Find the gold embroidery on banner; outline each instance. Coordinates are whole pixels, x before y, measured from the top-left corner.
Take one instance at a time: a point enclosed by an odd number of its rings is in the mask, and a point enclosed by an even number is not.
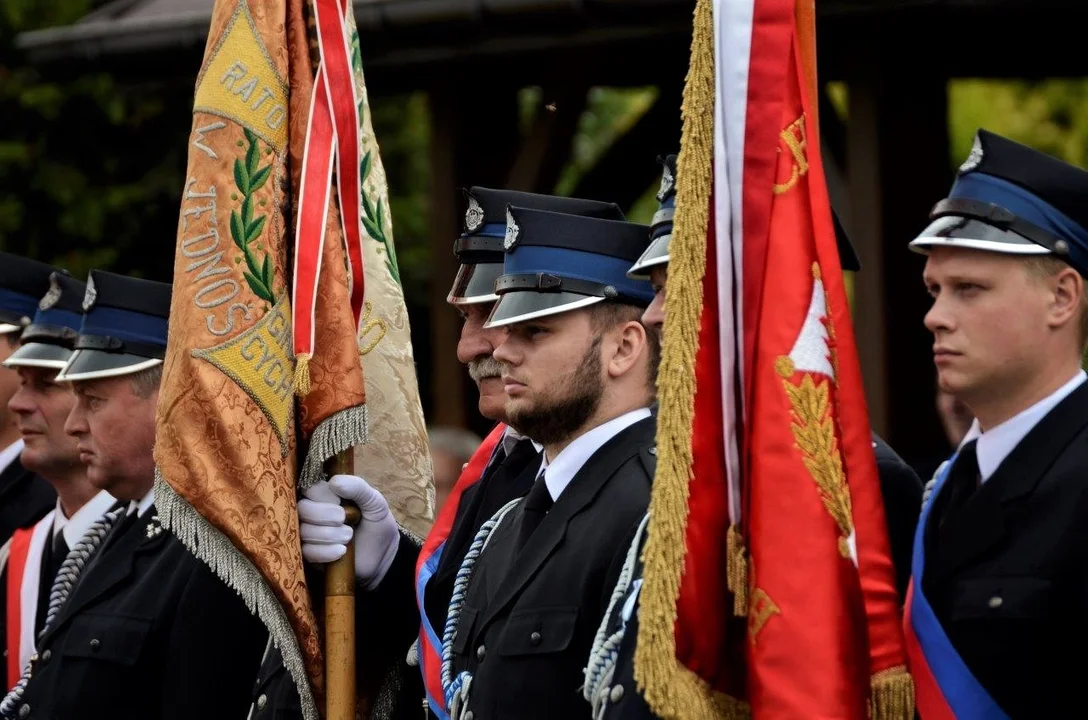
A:
[[[780,139],[792,155],[791,173],[789,179],[782,183],[774,183],[773,188],[774,194],[782,194],[795,187],[801,176],[807,174],[809,167],[806,154],[807,148],[807,139],[805,133],[805,115],[803,112],[801,116],[780,133]],[[781,152],[781,146],[777,151]]]
[[[211,348],[192,350],[192,356],[206,360],[222,371],[250,396],[266,417],[279,439],[282,453],[285,457],[288,450],[287,440],[293,414],[293,402],[292,387],[295,363],[292,356],[291,313],[289,301],[284,295],[277,304],[254,325],[225,343]]]
[[[748,615],[748,630],[750,639],[753,645],[757,644],[759,634],[771,617],[782,612],[765,591],[757,587],[753,587],[750,594],[751,603]]]
[[[855,560],[856,555],[851,545],[853,534],[851,498],[843,467],[831,405],[830,387],[834,380],[836,361],[827,340],[834,337],[832,324],[826,314],[826,298],[819,266],[813,262],[812,271],[814,279],[813,302],[795,347],[790,356],[780,356],[775,363],[775,370],[783,380],[783,386],[791,406],[791,428],[797,448],[801,451],[803,463],[816,484],[823,504],[842,532],[838,544],[839,553],[846,559]],[[797,372],[795,357],[810,366],[821,359],[827,364],[826,373],[813,371],[809,366]],[[794,376],[800,374],[799,382],[794,382]]]
[[[194,102],[194,111],[202,111],[232,120],[246,128],[272,145],[278,155],[286,150],[288,91],[287,86],[269,57],[249,10],[247,1],[238,2],[234,13],[198,79]]]
[[[360,323],[360,330],[358,336],[360,345],[359,350],[360,356],[365,356],[375,349],[385,336],[387,332],[387,326],[381,318],[370,319],[373,313],[373,304],[368,300],[364,304],[364,311]],[[373,334],[377,336],[368,337]]]

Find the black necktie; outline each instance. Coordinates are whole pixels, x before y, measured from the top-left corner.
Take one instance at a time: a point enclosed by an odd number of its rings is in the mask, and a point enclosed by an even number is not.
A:
[[[42,567],[38,588],[37,607],[35,618],[35,638],[39,634],[43,626],[47,615],[50,592],[57,574],[68,554],[69,548],[63,532],[57,532],[49,546],[43,548]]]
[[[965,443],[959,452],[954,465],[951,469],[947,483],[948,487],[948,500],[939,520],[942,527],[951,519],[958,515],[979,487],[980,477],[977,455],[977,438]]]
[[[520,552],[530,537],[550,510],[554,503],[545,481],[546,472],[542,472],[535,480],[531,489],[525,499],[522,510],[522,523],[519,532],[516,549]]]

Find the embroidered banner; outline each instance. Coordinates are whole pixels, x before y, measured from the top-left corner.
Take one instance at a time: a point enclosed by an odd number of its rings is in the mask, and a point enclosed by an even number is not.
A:
[[[305,720],[317,720],[324,680],[318,631],[303,570],[296,505],[297,489],[318,480],[324,460],[367,439],[364,379],[357,346],[348,259],[337,199],[328,174],[302,182],[304,158],[312,147],[330,147],[330,131],[306,125],[315,96],[315,67],[311,61],[313,7],[305,0],[216,0],[203,64],[197,79],[187,168],[178,227],[169,338],[157,419],[156,458],[156,506],[164,524],[241,596],[268,627],[298,688]],[[299,296],[291,261],[296,233],[318,240],[314,281],[305,290],[314,305],[312,320],[313,352],[303,373],[297,367],[292,318]],[[317,0],[333,22],[343,25],[352,3]],[[315,219],[300,220],[294,215],[305,196],[307,205],[320,207]],[[353,96],[349,73],[342,73],[346,86],[329,88],[330,93]]]

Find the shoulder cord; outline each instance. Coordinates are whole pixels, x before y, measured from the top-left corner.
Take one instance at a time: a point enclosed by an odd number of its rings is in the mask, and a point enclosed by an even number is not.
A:
[[[626,595],[631,585],[642,539],[649,517],[648,512],[642,519],[630,546],[618,580],[613,590],[611,598],[594,640],[585,672],[585,683],[583,687],[583,696],[591,705],[594,720],[602,720],[608,704],[610,687],[614,674],[619,647],[623,639],[625,630],[622,624],[614,633],[609,634],[609,625],[617,605]]]
[[[69,553],[60,568],[52,586],[46,619],[41,632],[38,637],[39,641],[56,620],[57,615],[67,600],[82,572],[118,519],[125,514],[128,506],[123,506],[105,515],[95,522],[83,537]],[[0,704],[0,717],[12,717],[22,698],[38,657],[36,652],[31,658],[20,679]]]
[[[476,561],[488,544],[493,532],[497,528],[504,518],[523,498],[517,498],[507,503],[487,521],[482,526],[475,536],[457,574],[443,634],[441,678],[446,704],[449,710],[451,720],[459,720],[467,709],[467,702],[472,680],[471,672],[463,671],[453,678],[452,647],[457,633],[460,616],[463,607],[468,585]]]

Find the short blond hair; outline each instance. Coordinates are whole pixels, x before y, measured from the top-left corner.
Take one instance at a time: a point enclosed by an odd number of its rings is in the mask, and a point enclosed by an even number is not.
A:
[[[1065,261],[1053,255],[1032,255],[1025,258],[1025,265],[1029,276],[1038,281],[1046,281],[1066,269],[1074,269]],[[1088,349],[1088,291],[1082,291],[1080,301],[1079,334],[1079,344],[1082,356]]]

